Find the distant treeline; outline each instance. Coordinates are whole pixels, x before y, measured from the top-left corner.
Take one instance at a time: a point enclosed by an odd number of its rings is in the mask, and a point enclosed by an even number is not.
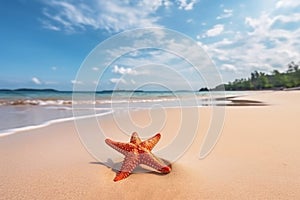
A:
[[[52,89],[42,89],[26,88],[21,88],[17,89],[0,89],[1,92],[59,92],[58,90]]]
[[[229,83],[224,85],[226,91],[227,90],[254,90],[275,89],[282,89],[286,88],[299,87],[300,85],[300,66],[294,62],[292,62],[288,64],[288,68],[286,72],[281,73],[277,70],[274,70],[271,74],[267,74],[262,72],[254,71],[249,78],[245,79],[237,79],[233,82],[229,82]]]

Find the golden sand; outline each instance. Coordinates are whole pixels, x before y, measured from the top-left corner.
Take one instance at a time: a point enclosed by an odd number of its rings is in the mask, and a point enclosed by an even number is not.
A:
[[[209,156],[204,159],[199,159],[199,151],[209,124],[211,109],[207,107],[199,108],[203,125],[199,127],[197,136],[193,144],[183,156],[173,164],[172,172],[167,175],[159,175],[155,173],[145,173],[133,174],[126,179],[116,183],[112,181],[115,175],[115,171],[96,161],[85,149],[79,139],[73,122],[67,122],[55,124],[43,128],[21,132],[8,136],[0,137],[0,199],[300,199],[300,123],[299,119],[300,111],[300,91],[279,91],[275,92],[259,92],[236,99],[243,100],[261,101],[269,105],[263,106],[226,106],[226,116],[221,136],[216,146]],[[178,109],[168,109],[166,113],[167,121],[162,133],[175,133],[178,128]],[[118,131],[110,117],[106,117],[101,123],[105,130]],[[138,112],[132,115],[138,124],[149,123],[146,113]],[[164,145],[170,138],[169,134],[157,145]]]

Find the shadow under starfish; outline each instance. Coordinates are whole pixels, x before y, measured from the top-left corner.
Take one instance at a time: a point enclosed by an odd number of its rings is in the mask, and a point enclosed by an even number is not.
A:
[[[121,167],[123,162],[114,162],[110,159],[109,159],[105,162],[94,162],[96,161],[89,162],[89,164],[100,165],[106,166],[106,167],[111,169],[112,171],[117,173]],[[166,173],[163,173],[156,171],[151,170],[140,165],[134,169],[132,173],[145,173],[157,175],[162,176],[166,175]],[[164,163],[172,169],[172,165],[169,161],[160,158]]]

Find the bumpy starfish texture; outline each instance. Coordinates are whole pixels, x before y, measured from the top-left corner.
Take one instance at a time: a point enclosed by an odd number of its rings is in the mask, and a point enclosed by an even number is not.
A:
[[[127,178],[131,173],[139,164],[143,164],[148,166],[162,173],[169,173],[172,169],[161,160],[154,155],[151,151],[158,142],[160,140],[161,136],[159,133],[147,140],[141,142],[141,140],[135,131],[132,135],[129,143],[116,142],[106,138],[105,142],[111,147],[126,156],[120,169],[113,181],[118,181]]]

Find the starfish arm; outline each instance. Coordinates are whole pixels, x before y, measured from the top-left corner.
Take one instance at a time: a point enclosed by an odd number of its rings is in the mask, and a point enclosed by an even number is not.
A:
[[[118,181],[127,178],[134,169],[139,163],[139,157],[137,153],[131,152],[132,153],[128,153],[128,154],[125,158],[120,170],[117,174],[115,178],[114,177],[114,181]]]
[[[133,132],[130,140],[130,143],[136,144],[140,144],[141,142],[141,141],[137,133],[135,131],[134,134]]]
[[[148,153],[144,153],[140,155],[140,164],[144,164],[163,173],[167,173],[171,172],[171,167],[170,167],[167,165],[160,159],[155,156],[150,152]]]
[[[107,139],[105,140],[106,144],[107,144],[114,149],[126,156],[129,152],[134,151],[132,150],[136,147],[134,146],[136,145],[129,143],[116,142],[109,139]]]
[[[149,150],[150,152],[158,142],[160,140],[161,136],[161,134],[159,133],[157,134],[151,138],[140,143],[140,147],[141,146]]]

